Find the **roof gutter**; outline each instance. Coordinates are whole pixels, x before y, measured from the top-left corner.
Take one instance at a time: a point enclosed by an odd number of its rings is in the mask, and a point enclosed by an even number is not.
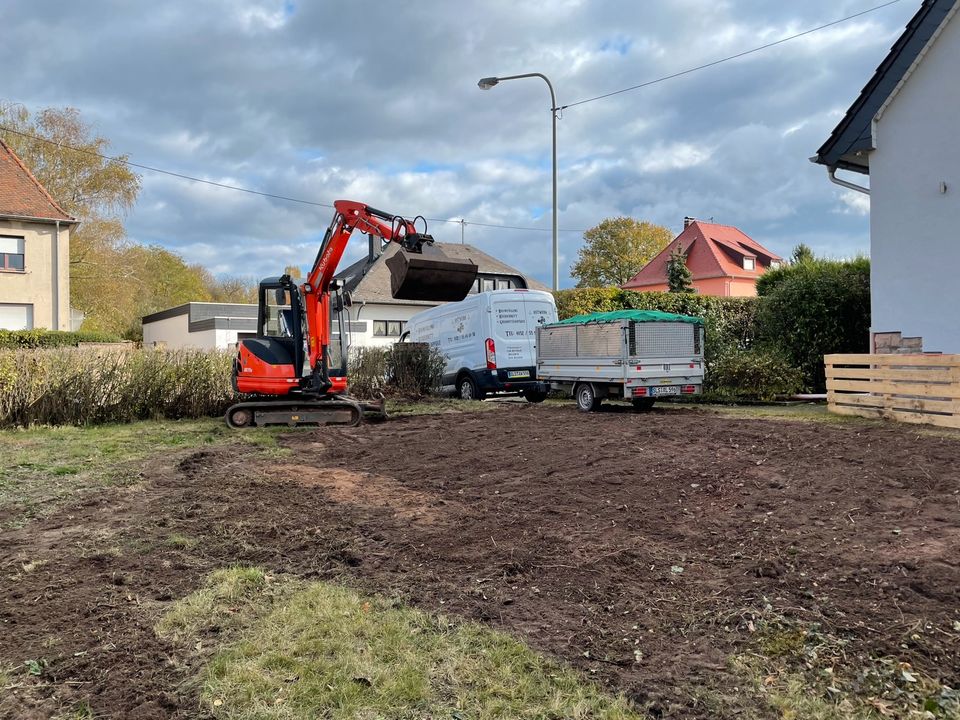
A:
[[[835,174],[837,170],[836,166],[828,166],[827,169],[829,178],[831,182],[842,187],[868,195],[870,195],[870,189],[866,187],[847,181],[837,178]]]
[[[49,223],[59,225],[74,225],[80,222],[75,219],[53,218],[45,218],[41,217],[20,215],[5,213],[0,213],[0,219],[12,220],[30,222]]]

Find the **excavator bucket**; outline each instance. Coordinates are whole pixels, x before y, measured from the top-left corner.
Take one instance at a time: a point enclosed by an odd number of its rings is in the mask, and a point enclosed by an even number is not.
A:
[[[421,253],[415,253],[402,248],[385,261],[391,275],[391,287],[393,298],[400,299],[448,302],[463,300],[475,282],[478,268],[472,261],[450,258],[431,244],[423,244]]]

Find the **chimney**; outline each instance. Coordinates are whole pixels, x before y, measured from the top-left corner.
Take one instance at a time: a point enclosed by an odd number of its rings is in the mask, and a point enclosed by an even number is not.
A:
[[[381,255],[382,251],[381,239],[372,233],[368,235],[369,244],[368,257],[368,263],[373,263]]]
[[[685,217],[684,218],[684,223],[683,225],[684,229],[685,229],[694,222],[696,221],[696,217],[687,216]]]

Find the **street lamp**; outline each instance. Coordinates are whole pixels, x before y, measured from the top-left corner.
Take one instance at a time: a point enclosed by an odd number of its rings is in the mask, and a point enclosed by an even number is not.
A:
[[[498,77],[488,77],[480,79],[477,86],[482,90],[489,90],[502,81],[525,78],[538,77],[544,80],[549,88],[551,99],[552,127],[552,194],[553,208],[552,231],[553,257],[553,291],[559,290],[558,253],[558,214],[557,191],[557,114],[558,110],[553,86],[548,77],[540,73],[528,73],[518,75]]]

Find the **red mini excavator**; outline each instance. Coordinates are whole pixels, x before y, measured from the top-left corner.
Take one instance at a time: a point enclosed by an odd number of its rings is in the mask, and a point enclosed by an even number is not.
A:
[[[230,407],[226,414],[227,425],[237,428],[275,424],[290,425],[357,425],[365,414],[384,416],[383,402],[363,404],[347,395],[348,332],[344,331],[348,300],[334,274],[354,229],[385,242],[399,243],[400,249],[386,261],[391,277],[391,289],[394,299],[445,301],[462,301],[475,281],[478,267],[470,261],[452,260],[435,247],[422,216],[411,221],[357,202],[341,200],[335,203],[335,213],[306,281],[298,285],[287,275],[260,281],[257,337],[240,340],[233,369],[234,387],[239,393],[254,396]]]

